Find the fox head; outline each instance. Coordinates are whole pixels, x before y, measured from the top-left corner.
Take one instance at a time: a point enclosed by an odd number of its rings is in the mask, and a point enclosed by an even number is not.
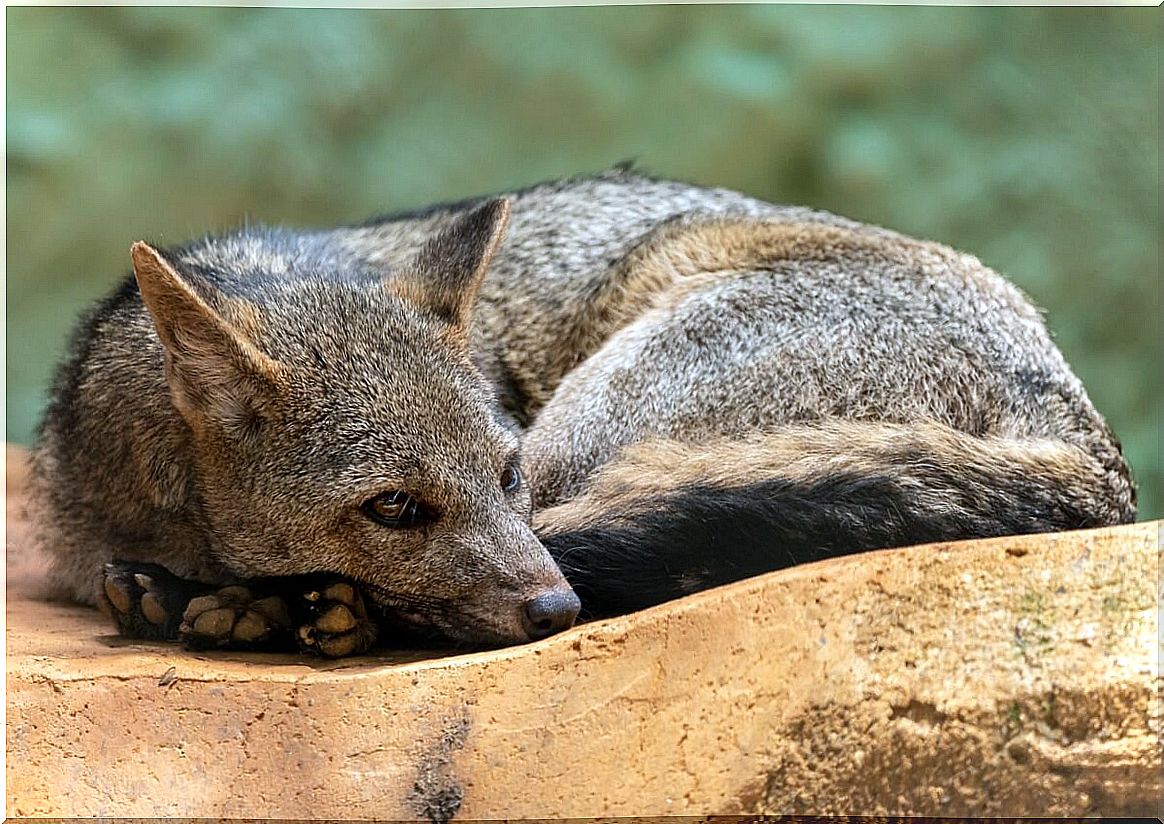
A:
[[[212,534],[210,551],[242,577],[332,572],[354,579],[384,609],[399,618],[469,642],[514,643],[568,628],[578,612],[579,601],[529,526],[531,497],[521,474],[518,435],[498,412],[492,388],[470,358],[469,325],[474,297],[508,224],[509,202],[498,198],[478,207],[429,239],[407,264],[390,270],[325,255],[215,254],[215,240],[205,242],[197,255],[164,253],[142,242],[132,249],[136,280],[163,348],[166,377],[174,405],[189,428],[197,500]]]

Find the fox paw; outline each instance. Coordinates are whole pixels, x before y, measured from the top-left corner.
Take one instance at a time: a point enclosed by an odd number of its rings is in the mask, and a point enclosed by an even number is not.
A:
[[[303,594],[300,606],[304,611],[304,619],[299,625],[296,635],[301,649],[332,658],[361,654],[371,648],[377,637],[377,624],[369,618],[361,595],[351,584],[341,581],[316,589],[310,589]]]
[[[105,565],[97,594],[98,606],[112,619],[123,636],[142,639],[173,640],[178,638],[183,613],[191,599],[206,590],[205,586],[179,578],[156,564],[120,561],[114,561]]]
[[[292,620],[285,600],[276,594],[256,600],[250,588],[242,586],[229,586],[190,600],[185,609],[179,629],[180,636],[190,649],[224,648],[247,649],[290,646]]]

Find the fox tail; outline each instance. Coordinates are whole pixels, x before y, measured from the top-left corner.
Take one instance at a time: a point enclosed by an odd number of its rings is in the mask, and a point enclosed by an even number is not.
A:
[[[764,572],[836,555],[938,541],[1094,527],[1133,521],[1136,513],[1134,489],[1122,459],[1104,461],[1064,441],[972,436],[935,423],[916,425],[837,421],[796,427],[745,439],[722,439],[695,446],[661,439],[631,446],[598,472],[576,498],[536,513],[533,527],[581,598],[590,618],[627,612],[696,591]]]

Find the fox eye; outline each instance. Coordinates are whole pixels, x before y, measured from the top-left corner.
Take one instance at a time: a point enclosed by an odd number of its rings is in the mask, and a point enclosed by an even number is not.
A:
[[[522,476],[516,464],[509,464],[503,471],[501,475],[501,484],[503,491],[509,494],[515,493],[520,487],[522,482]]]
[[[431,512],[414,498],[403,491],[393,491],[380,494],[366,501],[361,508],[364,514],[373,521],[385,526],[403,528],[425,525],[435,520]]]

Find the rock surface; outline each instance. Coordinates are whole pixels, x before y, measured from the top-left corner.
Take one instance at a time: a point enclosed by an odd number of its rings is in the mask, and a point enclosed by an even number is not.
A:
[[[592,623],[529,646],[472,654],[390,653],[337,662],[279,656],[189,653],[170,645],[127,642],[114,636],[96,611],[33,599],[42,566],[23,545],[23,455],[8,452],[7,816],[311,818],[450,818],[639,816],[756,813],[1039,816],[1156,814],[1161,785],[1158,618],[1159,522],[1085,532],[916,547],[837,559],[762,576],[619,619]]]

